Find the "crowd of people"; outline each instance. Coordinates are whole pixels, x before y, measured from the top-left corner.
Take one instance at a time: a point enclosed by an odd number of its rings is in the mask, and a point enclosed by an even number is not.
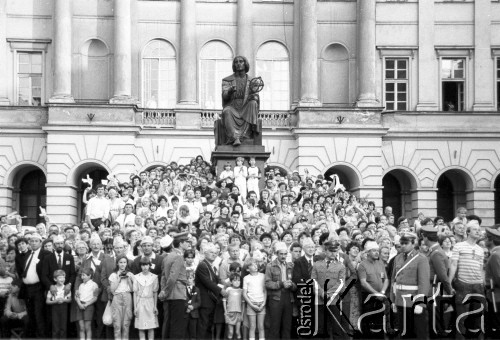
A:
[[[130,175],[130,181],[120,182],[112,175],[100,183],[93,183],[92,178],[83,179],[88,185],[84,192],[85,217],[80,225],[58,225],[41,209],[44,221],[33,228],[22,226],[22,217],[15,213],[1,217],[0,262],[0,307],[4,312],[0,320],[2,338],[9,338],[12,329],[22,329],[26,338],[139,339],[285,339],[305,337],[333,338],[436,337],[477,336],[476,330],[494,338],[494,327],[485,329],[478,326],[482,316],[487,317],[488,325],[498,325],[497,303],[500,295],[500,228],[481,228],[481,218],[460,207],[453,221],[446,221],[441,217],[429,218],[420,213],[414,221],[404,216],[394,216],[390,206],[380,207],[351,193],[335,179],[268,168],[262,174],[254,159],[237,158],[234,163],[227,163],[221,173],[215,175],[211,164],[198,156],[185,166],[175,163]],[[466,314],[482,304],[484,308],[478,313]],[[471,294],[485,298],[466,301]],[[9,217],[17,222],[9,224]]]

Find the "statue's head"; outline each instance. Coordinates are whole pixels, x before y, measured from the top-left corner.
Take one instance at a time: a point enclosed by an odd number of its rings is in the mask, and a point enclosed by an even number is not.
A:
[[[243,59],[243,60],[245,64],[245,73],[248,73],[250,68],[249,62],[248,61],[246,57],[242,56],[237,56],[233,59],[232,68],[233,72],[235,72],[237,71],[235,65],[235,63],[238,58]]]

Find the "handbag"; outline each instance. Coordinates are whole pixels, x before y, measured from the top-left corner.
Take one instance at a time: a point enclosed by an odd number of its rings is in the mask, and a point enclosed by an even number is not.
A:
[[[113,324],[112,311],[111,303],[112,302],[108,301],[102,318],[103,320],[103,324],[110,326]]]

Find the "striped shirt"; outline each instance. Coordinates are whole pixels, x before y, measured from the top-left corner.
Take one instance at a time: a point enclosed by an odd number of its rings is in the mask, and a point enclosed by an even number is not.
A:
[[[457,279],[465,283],[472,284],[483,284],[483,269],[484,251],[478,244],[471,245],[465,241],[456,244],[453,248],[451,259],[453,261],[458,261]]]

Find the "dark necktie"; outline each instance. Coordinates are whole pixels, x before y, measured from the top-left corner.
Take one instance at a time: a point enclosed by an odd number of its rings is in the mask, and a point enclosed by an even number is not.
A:
[[[408,253],[404,253],[404,261],[406,261],[408,257]]]
[[[332,261],[331,260],[327,260],[326,264],[327,268],[328,269]]]
[[[59,253],[58,256],[58,268],[61,269],[62,269],[62,253]]]
[[[312,261],[313,260],[307,260],[309,274],[311,271],[313,266]]]

